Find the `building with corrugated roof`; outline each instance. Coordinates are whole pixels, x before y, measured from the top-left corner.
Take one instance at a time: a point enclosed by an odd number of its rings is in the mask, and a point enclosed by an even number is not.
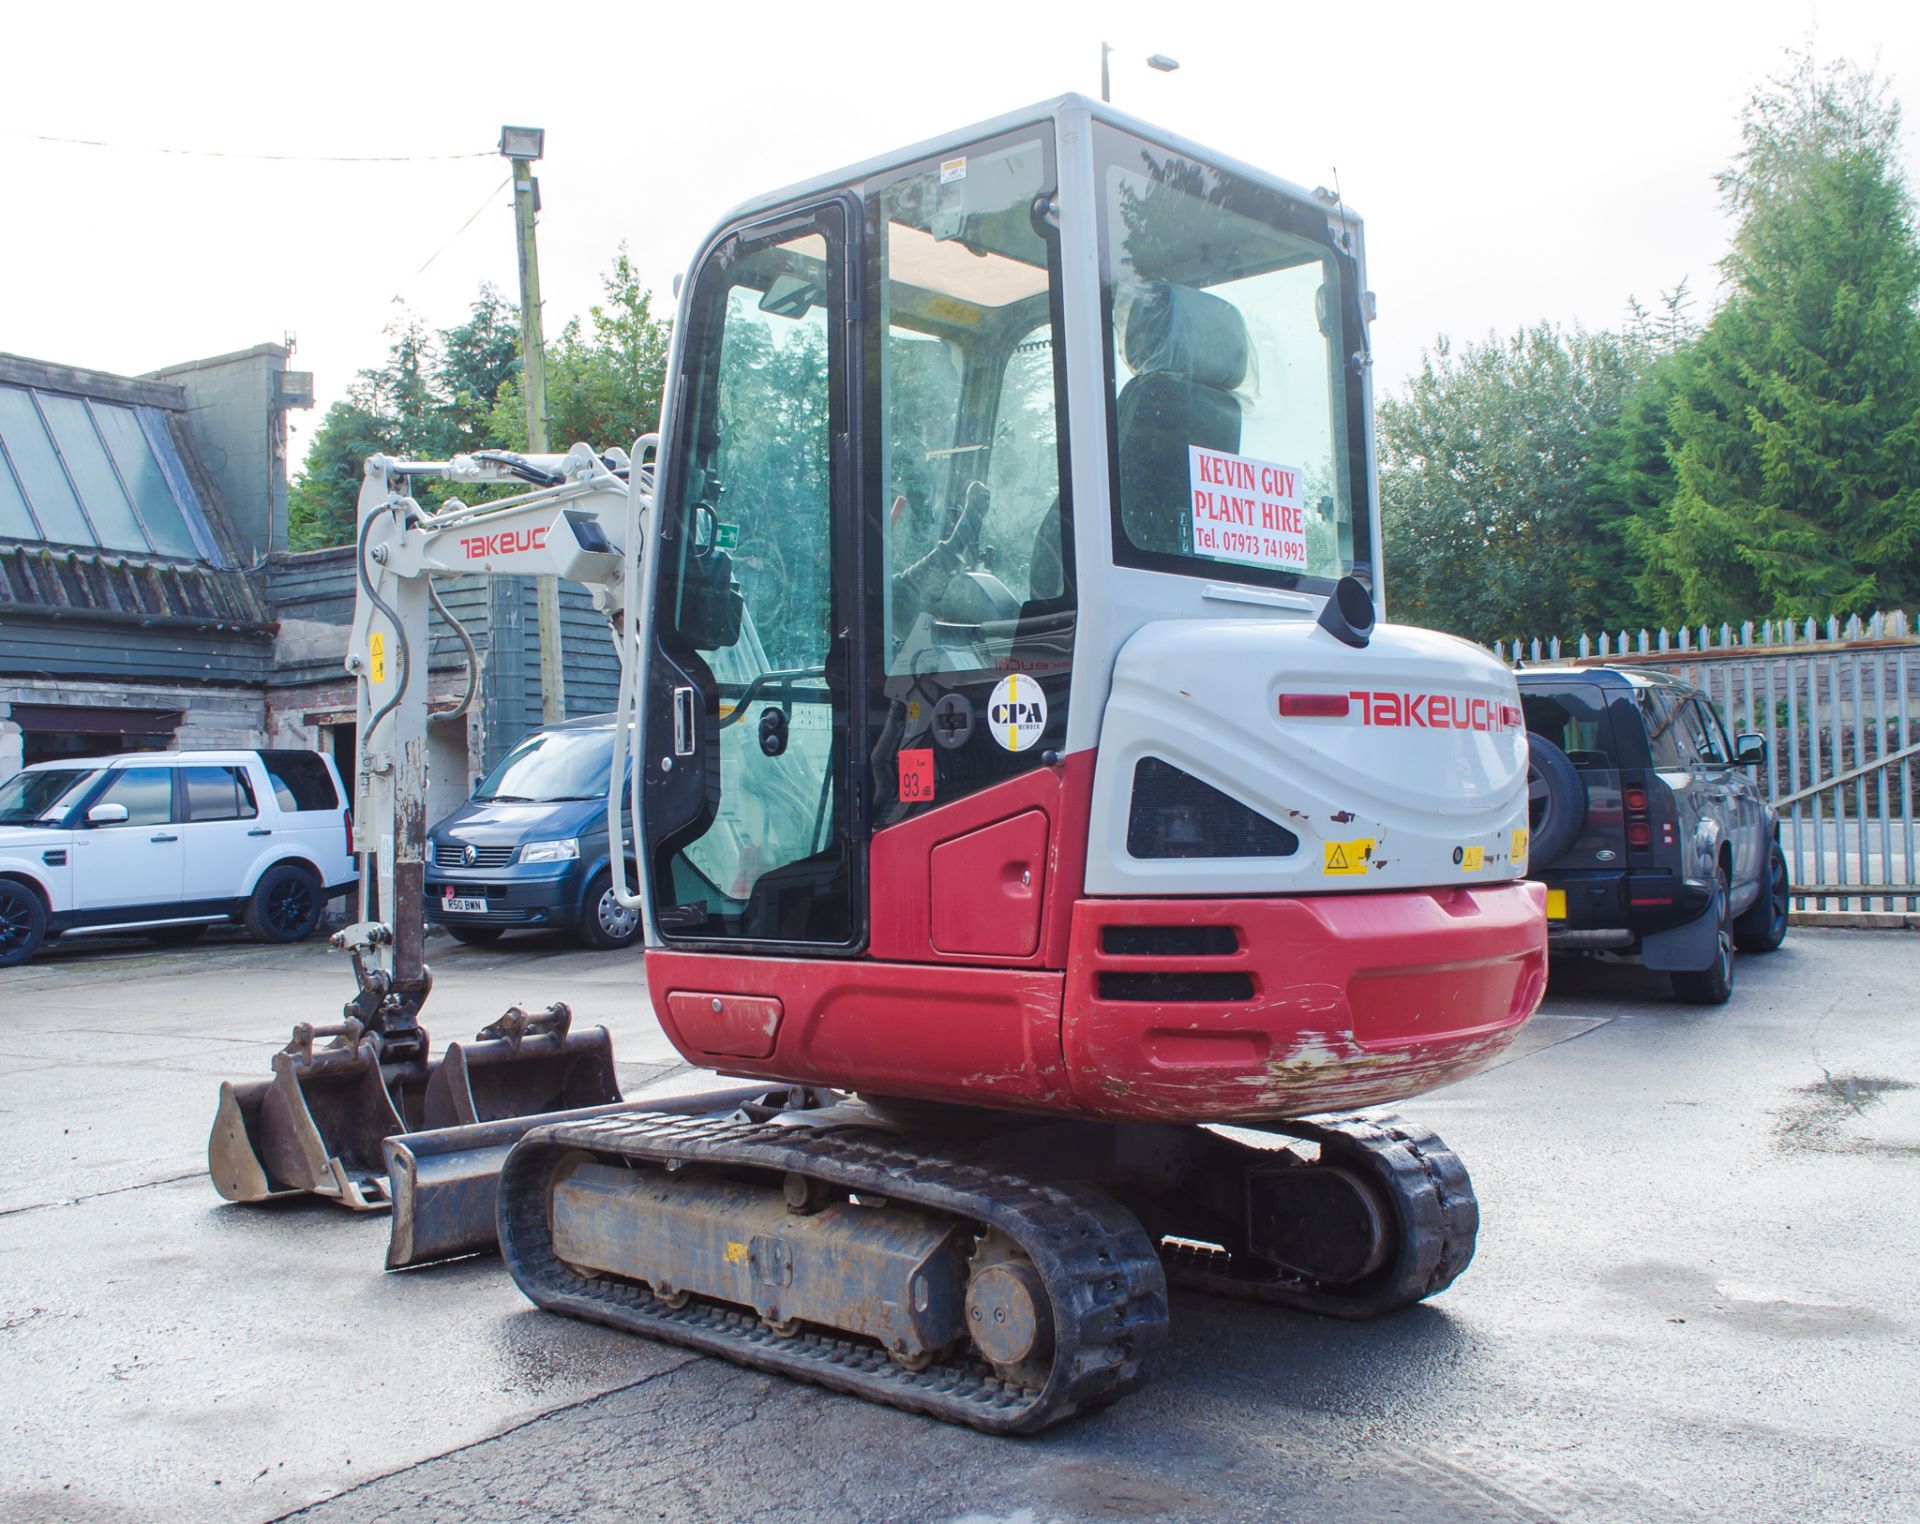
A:
[[[351,547],[287,554],[287,411],[311,404],[311,377],[287,370],[288,348],[268,344],[131,378],[0,354],[0,781],[35,760],[156,749],[300,745],[332,752],[345,778],[354,772],[354,692],[343,666],[355,592]],[[434,816],[463,800],[472,780],[540,720],[538,665],[532,579],[455,578],[443,585],[443,599],[476,641],[483,662],[480,700],[465,717],[434,720],[429,730]],[[569,716],[611,709],[618,679],[612,647],[584,589],[562,585]],[[428,666],[436,708],[450,708],[466,686],[461,642],[437,616]]]

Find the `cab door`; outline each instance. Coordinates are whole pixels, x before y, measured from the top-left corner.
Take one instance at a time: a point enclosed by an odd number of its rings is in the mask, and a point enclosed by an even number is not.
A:
[[[733,230],[709,248],[689,288],[667,473],[660,491],[645,709],[645,828],[656,930],[667,945],[819,951],[853,951],[865,936],[864,808],[852,757],[862,754],[848,674],[859,670],[859,555],[851,431],[850,248],[858,218],[836,199]]]

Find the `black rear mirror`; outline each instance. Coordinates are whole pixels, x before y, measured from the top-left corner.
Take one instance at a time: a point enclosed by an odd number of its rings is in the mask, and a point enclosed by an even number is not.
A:
[[[1768,757],[1768,747],[1764,736],[1758,733],[1741,733],[1736,738],[1736,765],[1765,767]]]

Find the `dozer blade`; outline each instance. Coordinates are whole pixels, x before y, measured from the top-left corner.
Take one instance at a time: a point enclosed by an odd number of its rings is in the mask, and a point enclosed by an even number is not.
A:
[[[389,1171],[382,1144],[389,1138],[439,1127],[492,1123],[512,1117],[609,1105],[620,1101],[609,1036],[603,1027],[573,1034],[568,1007],[557,1004],[535,1017],[515,1007],[468,1045],[451,1044],[443,1058],[430,1063],[422,1056],[383,1062],[381,1041],[353,1018],[336,1027],[296,1026],[289,1045],[274,1057],[271,1081],[223,1086],[209,1145],[209,1172],[220,1195],[237,1202],[255,1202],[303,1192],[329,1197],[354,1210],[376,1210],[389,1204]],[[315,1037],[332,1037],[332,1044],[315,1052]]]
[[[633,1111],[694,1115],[730,1113],[766,1099],[769,1091],[762,1086],[724,1090],[662,1100],[624,1102],[429,1130],[387,1138],[384,1144],[393,1214],[386,1268],[396,1270],[493,1250],[498,1246],[497,1187],[499,1173],[515,1143],[535,1127]]]

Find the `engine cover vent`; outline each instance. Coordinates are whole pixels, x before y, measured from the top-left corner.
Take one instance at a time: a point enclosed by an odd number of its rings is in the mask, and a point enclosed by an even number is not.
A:
[[[1297,835],[1210,785],[1155,757],[1139,759],[1134,775],[1127,836],[1127,854],[1137,859],[1285,857],[1298,851]]]

